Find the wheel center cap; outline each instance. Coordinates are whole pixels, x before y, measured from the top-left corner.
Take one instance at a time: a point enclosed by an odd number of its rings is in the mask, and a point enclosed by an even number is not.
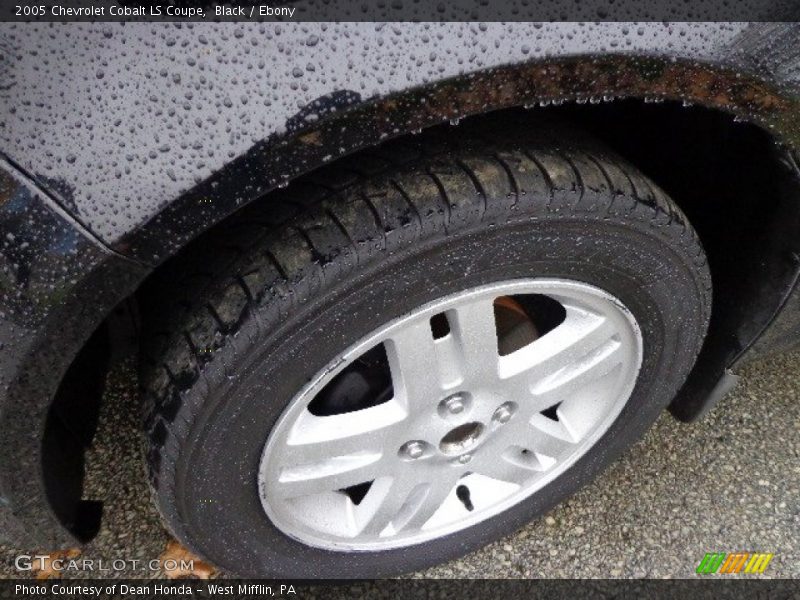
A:
[[[468,450],[474,446],[482,435],[485,429],[484,425],[479,422],[471,422],[460,425],[449,431],[441,440],[439,444],[439,448],[442,453],[451,456],[460,454]]]

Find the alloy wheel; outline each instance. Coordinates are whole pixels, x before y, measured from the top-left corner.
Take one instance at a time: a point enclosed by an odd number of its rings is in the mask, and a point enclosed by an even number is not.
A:
[[[635,385],[642,358],[642,336],[634,316],[616,298],[595,286],[563,279],[521,279],[471,289],[435,301],[387,324],[337,356],[289,403],[270,434],[264,448],[259,471],[259,489],[263,508],[274,524],[288,536],[315,547],[341,551],[379,551],[421,543],[472,526],[524,500],[565,472],[598,441],[623,409]]]

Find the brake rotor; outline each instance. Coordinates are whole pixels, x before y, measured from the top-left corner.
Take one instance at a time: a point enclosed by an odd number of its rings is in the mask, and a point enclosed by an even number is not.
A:
[[[498,349],[501,356],[509,354],[526,346],[539,338],[539,333],[533,321],[528,313],[520,303],[509,296],[501,296],[494,300],[494,308],[498,340]]]

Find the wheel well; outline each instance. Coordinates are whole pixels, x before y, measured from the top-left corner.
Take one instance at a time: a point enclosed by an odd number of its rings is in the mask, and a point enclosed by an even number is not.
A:
[[[662,187],[682,209],[697,232],[706,252],[711,270],[714,296],[709,332],[695,367],[670,409],[679,420],[691,421],[703,412],[707,399],[728,368],[738,361],[769,324],[797,280],[800,221],[800,189],[797,165],[792,156],[764,130],[719,111],[672,102],[655,104],[626,101],[599,107],[590,111],[573,110],[574,118],[593,131]]]
[[[603,104],[584,104],[531,109],[507,109],[493,114],[523,123],[529,113],[547,113],[578,124],[594,133],[662,187],[686,214],[697,231],[708,256],[714,289],[711,327],[698,363],[673,406],[703,401],[726,368],[749,346],[772,318],[796,278],[798,244],[795,233],[800,225],[800,203],[796,175],[781,149],[767,132],[752,124],[740,122],[720,111],[671,102],[649,103],[636,100],[619,100]],[[61,461],[46,453],[44,471],[48,486],[48,496],[57,513],[74,533],[94,528],[74,517],[82,488],[73,481],[82,475],[82,468],[71,469],[68,475],[58,473],[64,451],[61,447]],[[57,438],[64,427],[63,417],[75,396],[69,383],[81,378],[81,371],[97,368],[97,362],[85,359],[89,351],[73,362],[54,401],[45,431],[45,440]],[[129,341],[136,333],[128,324],[136,321],[141,291],[122,302],[92,338],[97,345],[100,337],[119,347],[119,340]],[[224,225],[224,220],[191,242],[167,262],[184,259]],[[147,280],[150,295],[165,262]],[[447,135],[458,135],[458,125],[440,125]],[[84,446],[80,443],[68,451],[82,455]],[[403,144],[403,137],[383,143]],[[359,160],[357,153],[341,160]],[[99,400],[87,403],[99,410]],[[149,319],[145,308],[140,319]],[[482,119],[482,114],[463,121]],[[268,194],[258,202],[269,202]],[[126,351],[134,352],[132,344]]]

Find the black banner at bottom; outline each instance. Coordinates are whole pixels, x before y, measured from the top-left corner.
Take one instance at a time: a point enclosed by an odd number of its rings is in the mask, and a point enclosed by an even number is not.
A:
[[[800,599],[800,580],[747,579],[732,577],[704,577],[696,579],[666,580],[441,580],[419,579],[359,581],[338,581],[202,580],[46,580],[0,580],[0,598],[26,599],[59,597],[79,599],[138,598],[290,599],[340,599],[359,598],[390,599],[405,598],[458,599],[507,598],[511,600],[522,598],[557,598],[606,599],[673,598],[677,600],[713,598],[718,599],[761,598]]]

